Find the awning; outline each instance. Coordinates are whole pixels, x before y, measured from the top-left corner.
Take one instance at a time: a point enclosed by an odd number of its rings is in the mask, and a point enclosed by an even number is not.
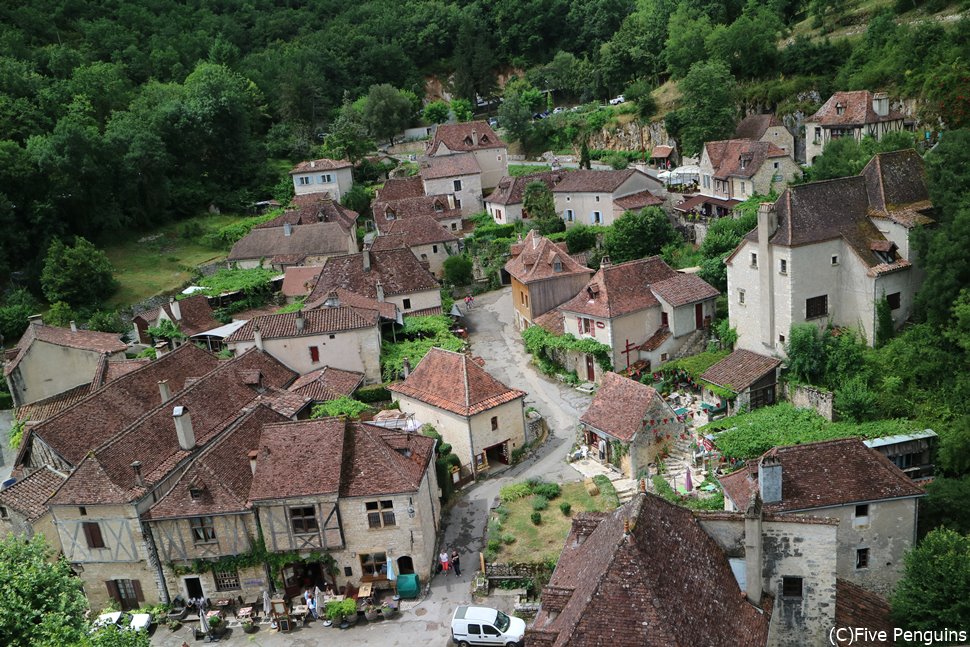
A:
[[[740,201],[732,199],[725,200],[708,196],[696,195],[686,200],[682,203],[674,206],[674,209],[685,213],[705,204],[707,204],[714,208],[718,207],[729,210],[733,210],[736,205],[740,204]]]

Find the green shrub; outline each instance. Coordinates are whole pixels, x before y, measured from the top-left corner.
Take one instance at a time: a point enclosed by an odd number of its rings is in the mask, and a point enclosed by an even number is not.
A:
[[[491,549],[486,549],[483,553],[484,559],[486,563],[494,563],[496,560],[498,555],[497,551],[489,550]]]
[[[500,490],[499,497],[504,502],[509,502],[517,500],[531,494],[531,489],[528,483],[516,483],[503,486]]]
[[[532,486],[532,492],[535,494],[550,500],[560,497],[561,489],[559,485],[555,483],[541,482]]]
[[[357,390],[354,394],[355,399],[366,403],[370,403],[387,401],[392,399],[390,391],[382,384],[376,384],[363,387]]]
[[[497,507],[494,512],[498,515],[500,522],[504,523],[508,517],[510,513],[507,507],[501,506]]]
[[[502,528],[502,521],[499,519],[491,519],[488,523],[487,531],[489,535],[497,535],[501,532]]]
[[[530,518],[533,524],[536,525],[540,525],[541,523],[541,516],[540,512],[537,511],[532,513]]]
[[[619,498],[614,485],[606,475],[597,475],[593,477],[593,481],[597,486],[609,510],[619,506]]]
[[[497,552],[501,549],[502,543],[501,539],[496,538],[492,538],[487,543],[487,550]]]
[[[540,511],[544,510],[548,508],[548,499],[542,496],[536,496],[532,502],[532,506],[535,511]]]
[[[571,503],[564,501],[558,505],[561,511],[564,516],[569,516],[571,513]]]
[[[513,534],[509,533],[505,533],[501,535],[501,540],[505,545],[509,545],[513,544],[516,540],[516,538]]]

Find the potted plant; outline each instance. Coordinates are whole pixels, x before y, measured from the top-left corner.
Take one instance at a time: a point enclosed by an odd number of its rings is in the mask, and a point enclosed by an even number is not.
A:
[[[225,633],[225,626],[223,621],[221,617],[217,616],[212,616],[214,617],[208,619],[210,633],[214,636],[218,637]]]
[[[348,626],[356,624],[358,618],[357,601],[351,598],[347,598],[339,603],[342,605],[343,617],[344,621]]]
[[[243,621],[242,626],[243,632],[247,634],[251,634],[256,632],[258,628],[250,617]]]
[[[399,610],[397,602],[385,602],[382,606],[380,610],[381,613],[385,619],[390,619],[397,615]]]
[[[182,622],[178,619],[170,619],[168,623],[169,629],[174,632],[178,630],[182,627]]]
[[[379,610],[376,606],[372,604],[367,604],[364,609],[364,616],[367,621],[373,621],[377,620],[379,615],[380,615]]]
[[[325,615],[328,620],[335,627],[340,625],[343,619],[344,610],[342,601],[335,600],[331,600],[326,603],[325,610]]]

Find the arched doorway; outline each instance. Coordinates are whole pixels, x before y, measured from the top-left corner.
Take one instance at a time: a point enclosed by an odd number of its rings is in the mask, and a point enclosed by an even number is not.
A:
[[[409,556],[402,556],[397,559],[397,563],[398,575],[405,574],[414,574],[413,559]]]

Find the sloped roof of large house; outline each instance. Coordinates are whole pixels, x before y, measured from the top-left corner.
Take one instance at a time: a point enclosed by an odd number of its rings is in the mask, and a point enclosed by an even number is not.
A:
[[[212,309],[205,295],[194,295],[178,300],[176,304],[170,302],[139,313],[133,318],[143,320],[146,324],[156,322],[163,310],[170,321],[177,323],[180,330],[188,337],[217,327],[221,324],[214,318]]]
[[[281,293],[287,297],[305,297],[311,292],[323,268],[323,265],[315,266],[293,266],[285,268],[284,277],[281,289]]]
[[[678,307],[697,302],[715,298],[720,292],[695,274],[677,272],[675,275],[652,284],[652,288],[655,294],[674,307]]]
[[[423,180],[418,174],[407,178],[392,178],[387,180],[381,188],[377,190],[375,197],[375,202],[384,202],[407,198],[420,197],[425,195]]]
[[[290,175],[312,172],[331,170],[336,170],[344,168],[353,168],[352,163],[346,160],[336,160],[325,158],[304,161],[298,164],[290,171]]]
[[[372,210],[376,224],[380,228],[387,223],[397,220],[419,217],[430,217],[436,220],[447,220],[460,219],[462,216],[460,208],[454,207],[453,196],[445,195],[430,195],[392,200],[384,202],[375,200]]]
[[[364,373],[350,371],[327,366],[301,376],[287,389],[316,401],[322,402],[337,399],[341,396],[350,396],[362,383],[364,379]]]
[[[497,406],[525,396],[525,392],[507,386],[498,380],[464,354],[433,347],[422,359],[404,381],[392,384],[388,388],[394,392],[463,416],[472,416]]]
[[[75,330],[47,325],[40,322],[32,322],[27,328],[14,348],[7,351],[12,357],[8,359],[4,367],[4,375],[10,375],[17,367],[26,355],[31,345],[36,342],[41,342],[63,347],[95,352],[100,353],[115,353],[124,351],[127,347],[118,334],[84,330]]]
[[[296,312],[280,313],[258,316],[252,319],[225,339],[226,344],[254,340],[254,331],[258,327],[263,339],[290,338],[314,336],[377,326],[379,312],[375,310],[360,309],[342,305],[334,307],[324,307]],[[303,319],[302,330],[299,322],[299,318]]]
[[[380,234],[373,242],[371,251],[380,251],[384,249],[393,249],[403,246],[408,248],[436,243],[458,243],[458,237],[446,229],[434,219],[428,216],[420,216],[391,221],[380,225]],[[399,237],[402,241],[385,240],[384,239]]]
[[[789,512],[846,505],[861,502],[908,497],[922,496],[924,492],[882,453],[867,447],[859,437],[772,448],[758,459],[748,461],[745,467],[719,479],[726,494],[739,510],[746,509],[749,501],[759,489],[758,466],[767,456],[780,462],[782,471],[781,502],[764,503],[765,512]]]
[[[865,179],[870,208],[869,217],[887,218],[909,229],[918,225],[929,225],[935,222],[932,217],[933,209],[927,186],[925,169],[922,159],[914,149],[877,153],[860,173]]]
[[[765,134],[770,127],[784,127],[784,122],[773,113],[767,114],[754,114],[746,116],[738,125],[734,135],[734,139],[741,139],[760,140]]]
[[[608,370],[603,375],[601,384],[588,408],[580,418],[580,422],[595,428],[620,440],[628,442],[632,441],[635,435],[644,428],[644,419],[675,418],[674,412],[653,387],[648,386]]]
[[[341,497],[384,495],[418,490],[429,466],[435,442],[430,438],[361,423],[349,422],[339,418],[323,418],[311,420],[266,425],[263,430],[249,497],[250,502],[337,493]]]
[[[315,224],[321,222],[334,222],[341,225],[347,231],[353,230],[359,217],[358,213],[341,205],[326,194],[304,194],[294,196],[291,207],[277,217],[254,227],[258,229],[281,227],[285,224],[296,225],[302,225]]]
[[[842,640],[837,639],[836,644],[840,647],[852,645],[859,647],[881,647],[887,644],[874,638],[881,630],[888,636],[894,635],[890,604],[886,599],[876,593],[867,590],[847,580],[839,578],[836,583],[835,627],[865,627],[873,638],[868,641],[864,638],[850,641],[847,636]]]
[[[749,178],[755,175],[767,160],[773,158],[788,157],[787,153],[773,143],[747,139],[733,139],[705,143],[704,147],[712,166],[715,178],[726,179],[732,177]]]
[[[564,249],[535,231],[530,230],[524,241],[517,245],[513,245],[512,252],[513,257],[505,263],[505,269],[515,278],[522,283],[526,284],[537,281],[580,274],[592,274],[593,270],[580,264],[567,253]],[[558,261],[560,270],[556,271]]]
[[[575,193],[579,192],[596,193],[610,193],[614,191],[627,180],[639,171],[634,169],[612,170],[592,170],[580,169],[563,174],[561,181],[552,188],[553,193]]]
[[[518,176],[506,176],[501,179],[497,187],[485,198],[485,202],[490,203],[507,205],[512,204],[519,204],[523,203],[526,186],[534,182],[541,182],[551,189],[559,183],[564,175],[564,171],[544,171]]]
[[[132,372],[106,384],[72,406],[30,428],[22,442],[16,463],[21,465],[30,446],[30,436],[36,436],[71,465],[78,465],[88,451],[93,450],[130,425],[147,412],[161,404],[158,381],[166,381],[172,394],[181,391],[188,380],[207,374],[219,366],[219,361],[214,355],[191,344],[184,344],[173,351]]]
[[[526,632],[526,644],[544,647],[601,647],[605,645],[655,647],[684,647],[700,645],[731,645],[739,647],[765,647],[773,600],[764,595],[760,610],[747,601],[734,578],[726,556],[689,510],[648,494],[637,494],[630,502],[608,514],[584,513],[576,515],[554,572],[541,596],[542,604],[533,624]]]
[[[310,255],[321,255],[347,252],[348,246],[348,231],[338,222],[320,222],[314,224],[298,225],[290,227],[290,235],[286,235],[286,227],[255,229],[234,244],[228,256],[228,261],[267,258],[283,255],[304,257]]]
[[[171,397],[167,402],[156,407],[99,447],[87,454],[51,502],[60,505],[124,503],[138,499],[164,480],[181,463],[216,439],[252,406],[266,389],[285,389],[298,375],[268,354],[256,349],[252,349],[220,365]],[[181,408],[190,415],[196,446],[190,450],[181,449],[173,418],[175,408]],[[140,484],[132,467],[134,461],[140,461],[142,480]]]
[[[835,92],[816,113],[806,119],[806,123],[818,123],[823,126],[860,126],[864,124],[903,119],[904,115],[898,111],[890,110],[887,115],[881,116],[876,113],[873,107],[874,94],[866,89],[856,91],[845,91]],[[839,105],[843,106],[843,112],[839,114]]]
[[[461,123],[438,125],[431,140],[428,145],[427,151],[428,155],[436,155],[442,143],[450,151],[469,151],[499,148],[506,148],[506,144],[499,138],[486,121],[470,121]]]
[[[44,515],[47,511],[47,502],[64,482],[67,476],[55,470],[49,466],[44,466],[28,475],[0,492],[0,505],[13,509],[23,514],[27,521],[32,523]]]
[[[618,208],[624,211],[638,211],[650,206],[659,206],[663,204],[663,200],[653,194],[649,191],[645,190],[618,198],[613,201],[614,208]]]
[[[563,312],[557,307],[534,318],[534,324],[541,327],[550,332],[556,335],[561,335],[565,333]]]
[[[737,349],[728,356],[711,366],[701,375],[701,379],[721,387],[727,388],[737,393],[742,392],[770,372],[774,372],[781,363],[780,359],[755,353],[744,349]]]
[[[392,296],[439,289],[439,285],[432,274],[423,266],[409,249],[397,249],[374,252],[368,251],[360,253],[329,257],[313,291],[306,301],[312,307],[326,299],[331,291],[342,288],[372,299],[377,298],[376,283],[381,282],[385,296]],[[370,261],[369,270],[364,268],[364,254],[368,254]]]
[[[423,163],[420,174],[424,180],[432,180],[480,174],[481,168],[473,153],[459,153],[452,155],[430,157]]]

